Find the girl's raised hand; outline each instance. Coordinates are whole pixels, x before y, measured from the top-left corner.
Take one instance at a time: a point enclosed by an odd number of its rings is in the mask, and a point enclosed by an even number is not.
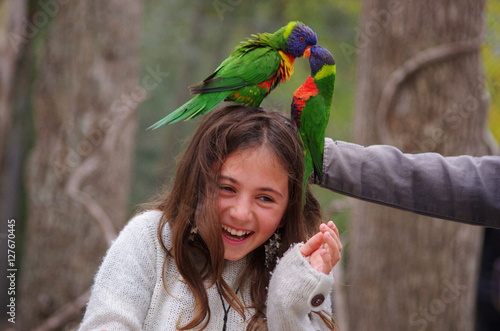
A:
[[[340,241],[338,229],[332,221],[330,221],[326,224],[321,224],[319,228],[320,231],[308,240],[305,244],[300,247],[300,251],[304,257],[314,269],[325,274],[329,274],[335,265],[337,264],[341,257],[342,245]]]

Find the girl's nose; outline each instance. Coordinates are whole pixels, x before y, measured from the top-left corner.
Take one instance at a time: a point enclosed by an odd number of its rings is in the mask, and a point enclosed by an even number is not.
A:
[[[243,197],[240,197],[240,198],[236,200],[234,205],[230,208],[230,216],[234,219],[243,222],[247,221],[251,219],[253,213],[252,210],[252,203],[251,199]]]

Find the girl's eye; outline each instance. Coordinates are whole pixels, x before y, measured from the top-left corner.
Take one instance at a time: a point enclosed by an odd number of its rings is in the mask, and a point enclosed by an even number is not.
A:
[[[274,199],[270,198],[272,197],[266,196],[261,196],[259,199],[264,202],[274,202]]]
[[[230,192],[235,192],[235,191],[231,186],[221,185],[220,188],[221,191]]]

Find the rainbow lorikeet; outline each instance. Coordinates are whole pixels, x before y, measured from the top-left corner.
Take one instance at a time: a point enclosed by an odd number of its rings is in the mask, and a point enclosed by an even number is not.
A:
[[[303,147],[305,168],[303,187],[305,192],[306,186],[311,173],[314,168],[314,174],[318,179],[322,178],[323,157],[325,133],[329,118],[334,89],[336,70],[334,58],[328,50],[320,46],[313,46],[304,53],[309,59],[311,74],[303,84],[294,92],[291,108],[291,116],[297,127],[303,143]]]
[[[190,92],[197,95],[161,120],[151,126],[151,128],[157,128],[165,124],[174,123],[181,120],[188,120],[198,115],[207,113],[225,100],[234,102],[254,107],[258,107],[266,96],[280,83],[288,80],[293,72],[293,65],[295,58],[302,56],[307,48],[317,43],[317,37],[314,31],[301,22],[293,21],[272,34],[266,33],[258,34],[237,46],[228,58],[222,62],[214,72],[200,83],[190,87]]]

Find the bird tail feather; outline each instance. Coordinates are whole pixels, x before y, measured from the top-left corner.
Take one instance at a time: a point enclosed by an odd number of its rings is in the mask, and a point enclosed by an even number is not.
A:
[[[156,129],[166,124],[172,124],[178,122],[182,120],[188,120],[193,118],[201,114],[205,114],[214,108],[224,100],[228,93],[211,93],[209,94],[201,94],[196,96],[154,124],[147,129]]]

